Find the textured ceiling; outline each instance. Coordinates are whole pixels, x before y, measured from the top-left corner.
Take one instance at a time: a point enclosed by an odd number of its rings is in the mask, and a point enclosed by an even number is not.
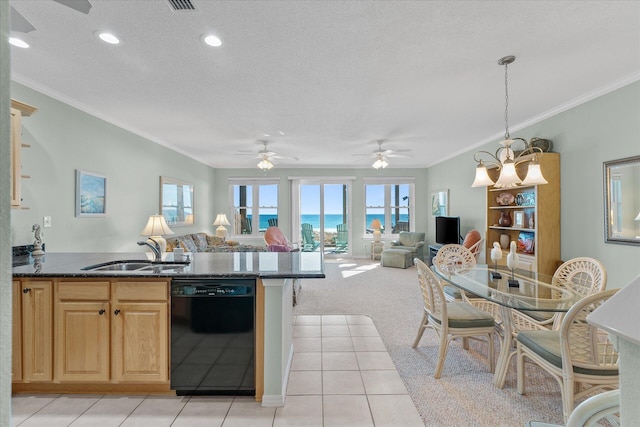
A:
[[[382,149],[409,150],[408,157],[390,159],[390,168],[428,166],[504,134],[504,69],[496,61],[507,54],[518,57],[509,68],[510,128],[516,137],[518,128],[558,110],[640,79],[640,1],[193,1],[195,12],[173,12],[166,1],[91,1],[93,7],[87,16],[51,0],[31,1],[10,0],[11,5],[37,28],[28,34],[14,33],[32,45],[29,49],[12,48],[12,79],[214,167],[238,168],[255,166],[260,139],[270,139],[269,150],[300,160],[282,159],[274,163],[288,167],[369,167],[373,160],[367,156],[377,149],[376,140],[386,139]],[[97,30],[110,30],[124,41],[120,46],[105,45],[94,36]],[[199,39],[211,31],[224,41],[221,48],[206,47]]]

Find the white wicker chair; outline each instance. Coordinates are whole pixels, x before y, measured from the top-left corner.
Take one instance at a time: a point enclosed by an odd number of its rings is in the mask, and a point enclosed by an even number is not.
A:
[[[421,288],[424,302],[423,317],[416,337],[411,348],[416,348],[426,328],[431,327],[440,337],[438,360],[434,374],[434,378],[440,378],[449,344],[452,339],[457,337],[466,338],[482,336],[486,337],[488,348],[488,362],[491,372],[494,372],[495,365],[494,354],[494,335],[495,323],[493,317],[465,302],[447,302],[437,276],[424,262],[416,258],[415,263],[417,267],[419,283]]]
[[[464,246],[457,244],[447,244],[440,248],[433,260],[433,264],[443,273],[464,272],[476,266],[476,259],[472,252]],[[462,299],[462,293],[454,286],[442,283],[447,301],[458,301]]]
[[[553,276],[552,285],[569,289],[575,292],[582,298],[589,295],[604,291],[606,288],[607,276],[605,268],[600,261],[587,257],[578,257],[565,262],[556,271]],[[516,333],[521,330],[537,330],[547,328],[558,329],[562,320],[562,313],[540,313],[530,312],[526,313],[515,310],[512,310],[513,331]]]
[[[606,332],[586,322],[587,316],[600,306],[619,290],[613,289],[582,298],[568,311],[561,324],[560,330],[521,331],[517,337],[517,384],[520,395],[525,393],[524,359],[526,357],[551,374],[560,386],[563,403],[563,413],[565,424],[573,409],[575,400],[602,388],[617,388],[619,383],[618,362],[618,354]]]

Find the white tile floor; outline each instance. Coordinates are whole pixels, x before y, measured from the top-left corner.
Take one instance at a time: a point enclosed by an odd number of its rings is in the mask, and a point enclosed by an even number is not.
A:
[[[286,403],[283,408],[264,408],[251,397],[134,396],[92,395],[17,395],[12,398],[13,425],[22,427],[35,426],[55,427],[60,426],[171,426],[270,427],[395,426],[411,427],[424,425],[399,376],[370,317],[358,315],[324,315],[320,316],[299,316],[294,319],[294,354],[288,385]]]

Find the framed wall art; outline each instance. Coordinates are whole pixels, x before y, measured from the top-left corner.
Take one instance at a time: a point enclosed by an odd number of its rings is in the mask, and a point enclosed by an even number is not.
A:
[[[106,215],[106,202],[107,178],[101,175],[76,169],[76,196],[75,200],[76,206],[76,217],[94,217]]]
[[[448,188],[443,190],[438,190],[432,193],[431,197],[432,205],[432,216],[447,216],[449,211],[449,192]]]

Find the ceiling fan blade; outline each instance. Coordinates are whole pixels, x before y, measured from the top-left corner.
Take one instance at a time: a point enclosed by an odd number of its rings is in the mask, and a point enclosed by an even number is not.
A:
[[[283,159],[296,160],[296,161],[300,159],[298,157],[290,156],[285,156],[277,155],[273,154],[275,155],[270,156],[270,158],[277,159]]]
[[[25,18],[13,7],[11,7],[11,30],[16,32],[27,33],[35,30],[35,27]]]
[[[82,13],[87,14],[89,13],[92,6],[88,0],[53,0],[56,2],[63,5]]]

